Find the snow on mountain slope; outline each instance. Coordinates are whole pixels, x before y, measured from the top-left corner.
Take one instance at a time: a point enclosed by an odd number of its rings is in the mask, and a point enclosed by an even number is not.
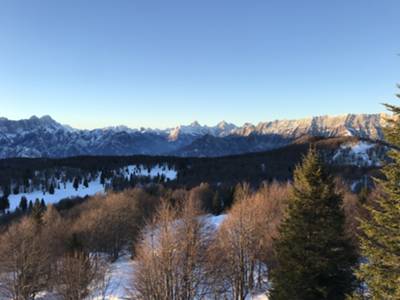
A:
[[[339,149],[337,149],[332,158],[332,162],[337,164],[346,165],[354,165],[364,167],[370,167],[374,166],[377,167],[381,166],[383,162],[381,158],[385,157],[385,153],[388,149],[387,147],[376,144],[366,141],[359,141],[357,142],[351,142],[342,144]]]
[[[16,121],[0,118],[0,158],[17,157],[64,157],[82,155],[133,155],[137,154],[152,155],[186,155],[191,152],[196,156],[212,156],[232,154],[231,147],[238,148],[234,152],[244,153],[254,151],[261,151],[281,147],[281,140],[294,140],[304,135],[319,136],[354,136],[365,138],[383,140],[382,128],[386,123],[384,114],[363,114],[357,115],[349,114],[341,116],[323,116],[297,120],[282,120],[260,123],[256,125],[247,123],[240,127],[223,121],[214,126],[200,125],[197,121],[191,124],[163,130],[155,129],[131,129],[125,126],[121,126],[90,130],[78,130],[66,125],[61,125],[48,116],[39,118],[34,116],[29,119]],[[258,142],[250,138],[255,136],[274,136],[280,138],[256,145]],[[238,146],[237,141],[226,143],[226,138],[243,137]],[[209,145],[203,145],[201,139],[207,136],[216,138],[215,144],[206,139],[203,141]],[[214,149],[214,147],[222,147],[225,149]],[[192,147],[193,143],[197,144]],[[279,141],[276,145],[275,141]]]
[[[210,127],[205,125],[203,126],[196,121],[187,126],[183,125],[177,127],[173,129],[167,130],[169,133],[169,140],[174,141],[178,139],[180,135],[186,135],[199,136],[210,135],[220,137],[226,136],[232,134],[237,127],[236,125],[223,121],[219,123],[215,126]]]
[[[287,137],[297,138],[305,134],[317,136],[356,136],[364,138],[377,139],[383,139],[382,127],[386,124],[385,118],[388,115],[382,114],[346,114],[348,115],[334,116],[319,116],[310,118],[295,120],[278,120],[270,122],[260,123],[258,125],[246,124],[242,127],[234,130],[234,133],[240,135],[247,136],[251,134],[278,134]]]

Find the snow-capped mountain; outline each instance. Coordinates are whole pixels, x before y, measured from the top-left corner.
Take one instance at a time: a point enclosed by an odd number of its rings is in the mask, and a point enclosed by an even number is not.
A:
[[[170,141],[174,141],[178,139],[182,135],[200,136],[211,135],[217,137],[222,137],[227,136],[234,133],[234,131],[238,128],[236,125],[223,121],[219,123],[215,126],[210,127],[205,125],[204,126],[200,125],[197,121],[195,121],[188,126],[182,125],[170,130],[167,130],[169,139]]]
[[[383,139],[382,128],[386,123],[384,114],[350,114],[341,116],[323,116],[297,120],[279,120],[261,123],[255,125],[247,123],[240,127],[223,121],[214,126],[200,125],[197,121],[191,124],[163,130],[142,128],[138,129],[132,129],[125,126],[121,126],[90,130],[80,130],[58,123],[49,116],[37,117],[16,121],[0,117],[0,158],[17,157],[63,157],[81,155],[132,155],[137,154],[160,155],[197,156],[218,156],[267,150],[280,147],[289,144],[296,139],[304,135],[329,137],[336,136],[353,136],[375,140]]]
[[[334,116],[319,116],[310,118],[295,120],[277,120],[270,122],[259,123],[258,125],[246,124],[242,127],[236,129],[233,133],[243,136],[247,136],[251,134],[257,134],[261,135],[272,134],[278,134],[286,137],[297,138],[306,134],[313,136],[323,136],[327,137],[336,136],[357,136],[362,138],[379,139],[383,138],[382,128],[386,123],[385,119],[389,116],[385,114],[346,114],[348,115]]]

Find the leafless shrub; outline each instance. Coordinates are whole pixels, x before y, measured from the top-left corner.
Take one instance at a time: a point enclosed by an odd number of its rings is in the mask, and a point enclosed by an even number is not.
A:
[[[91,292],[95,291],[97,295],[104,296],[108,286],[106,279],[105,281],[107,270],[107,261],[99,255],[85,253],[84,251],[73,251],[72,253],[67,253],[58,260],[55,290],[64,300],[80,300],[88,298]]]
[[[206,211],[211,212],[212,208],[213,195],[214,195],[212,190],[209,185],[209,184],[205,183],[201,183],[200,185],[190,190],[189,195],[189,200],[193,202],[199,203],[199,204],[204,211]]]
[[[272,263],[272,240],[277,234],[277,228],[282,219],[287,197],[288,186],[275,183],[270,185],[264,185],[258,192],[251,194],[248,188],[242,188],[237,200],[220,228],[213,244],[209,249],[209,271],[210,283],[217,298],[226,297],[237,300],[246,298],[252,290],[262,287],[264,278],[267,274],[267,265]]]
[[[88,249],[93,252],[101,252],[108,253],[113,260],[116,260],[125,246],[132,244],[137,237],[145,218],[149,213],[151,204],[148,195],[144,192],[138,189],[118,193],[111,193],[102,199],[93,204],[93,208],[89,209],[81,215],[75,225],[75,229],[83,238]]]
[[[206,291],[204,267],[206,258],[205,254],[211,230],[201,216],[200,204],[192,199],[188,199],[178,211],[165,201],[161,206],[156,215],[143,234],[143,238],[137,249],[135,274],[133,282],[133,299],[155,299],[159,300],[192,299],[204,297]]]
[[[60,257],[65,253],[66,249],[66,241],[69,237],[71,233],[69,229],[72,226],[69,226],[70,222],[66,220],[61,217],[56,209],[50,204],[43,216],[42,221],[41,232],[43,245],[47,254],[48,259],[47,264],[47,270],[45,275],[47,283],[47,289],[52,290],[54,286],[57,272],[57,262]]]

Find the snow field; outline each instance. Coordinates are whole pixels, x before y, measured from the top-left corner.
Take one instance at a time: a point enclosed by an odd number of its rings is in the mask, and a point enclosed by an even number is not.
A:
[[[14,211],[18,206],[22,196],[26,196],[27,200],[33,202],[37,199],[43,199],[46,204],[54,204],[58,202],[62,199],[78,197],[92,196],[98,193],[105,193],[105,186],[100,183],[100,175],[93,180],[88,182],[88,186],[87,188],[81,183],[76,190],[73,186],[73,182],[69,181],[65,183],[57,182],[54,190],[54,194],[40,190],[36,190],[31,192],[26,193],[10,194],[8,198],[10,203],[9,211]],[[171,169],[166,165],[160,165],[158,164],[150,169],[147,168],[142,165],[131,165],[124,167],[119,170],[128,180],[131,175],[138,177],[148,177],[153,178],[164,175],[167,180],[175,180],[177,177],[177,171],[171,167]],[[60,188],[57,187],[59,183]]]

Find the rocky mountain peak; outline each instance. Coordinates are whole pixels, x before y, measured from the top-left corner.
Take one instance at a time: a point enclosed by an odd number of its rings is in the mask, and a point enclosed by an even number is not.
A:
[[[315,136],[332,137],[351,136],[375,140],[383,140],[382,128],[386,125],[386,119],[390,116],[383,114],[348,114],[339,116],[320,116],[294,120],[279,120],[264,122],[255,125],[247,123],[240,127],[225,121],[220,122],[214,126],[201,125],[196,121],[188,125],[183,125],[170,129],[161,130],[151,129],[131,129],[125,126],[112,127],[94,130],[80,130],[58,123],[49,116],[38,117],[33,115],[30,119],[19,120],[9,120],[5,118],[0,118],[0,158],[11,157],[38,157],[42,156],[61,157],[79,155],[131,155],[135,154],[166,155],[209,156],[260,151],[284,146],[303,136]]]

